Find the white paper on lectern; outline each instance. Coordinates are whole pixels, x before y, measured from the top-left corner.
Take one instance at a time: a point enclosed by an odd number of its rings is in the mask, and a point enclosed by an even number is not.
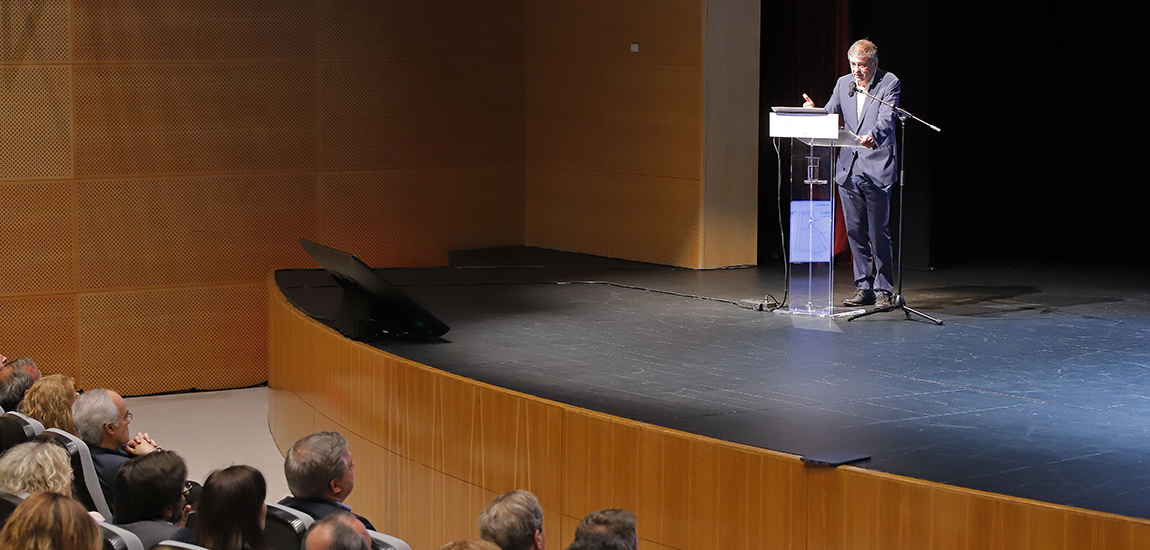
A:
[[[835,139],[839,137],[838,114],[827,114],[820,109],[813,109],[811,113],[769,113],[769,137],[781,137],[831,139]]]
[[[790,216],[790,263],[815,263],[830,262],[833,256],[833,231],[834,219],[832,202],[828,200],[792,200]]]

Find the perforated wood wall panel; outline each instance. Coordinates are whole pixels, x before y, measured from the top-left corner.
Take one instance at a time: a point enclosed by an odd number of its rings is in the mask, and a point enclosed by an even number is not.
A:
[[[610,208],[609,184],[613,175],[606,172],[535,167],[527,167],[526,210],[526,243],[546,243],[550,247],[561,250],[592,254],[610,250],[610,228],[608,224]]]
[[[522,62],[524,47],[524,5],[530,0],[502,0],[491,2],[468,0],[403,1],[355,0],[319,0],[320,22],[320,60],[449,61],[469,60]]]
[[[306,65],[275,66],[81,66],[76,68],[76,91],[77,175],[85,176],[232,171],[314,169],[314,69]]]
[[[0,351],[10,359],[25,357],[34,358],[43,373],[60,373],[75,377],[77,350],[76,323],[76,298],[70,294],[21,298],[0,298]]]
[[[610,218],[608,222],[610,237],[610,256],[671,265],[695,265],[698,255],[701,191],[699,180],[681,179],[636,175],[614,175],[610,182]]]
[[[527,2],[527,61],[532,62],[567,62],[697,65],[702,63],[705,2],[698,0],[550,0],[546,2]],[[632,42],[641,45],[638,53],[630,52]]]
[[[522,165],[524,156],[524,71],[521,63],[447,63],[439,64],[336,65],[321,67],[321,168],[325,170],[386,167]]]
[[[70,77],[67,67],[0,67],[0,95],[4,112],[0,116],[0,179],[15,179],[72,176]]]
[[[4,110],[0,120],[0,246],[22,269],[0,280],[0,308],[22,300],[64,300],[78,304],[70,318],[28,316],[23,334],[44,334],[31,354],[77,370],[84,386],[110,385],[127,394],[250,384],[262,380],[263,298],[249,286],[275,267],[311,266],[294,241],[303,235],[356,253],[375,266],[441,265],[450,249],[529,244],[692,266],[698,176],[701,97],[701,0],[410,1],[386,0],[39,0],[3,3],[0,79]],[[1,317],[0,336],[14,330],[15,317]],[[641,42],[641,54],[629,53],[631,41]],[[534,199],[528,215],[528,171]]]
[[[526,8],[527,29],[526,34],[526,61],[531,62],[605,62],[610,59],[612,6],[619,4],[612,0],[554,0],[545,2],[528,2]]]
[[[619,0],[610,4],[610,35],[608,49],[613,62],[648,64],[700,65],[702,61],[706,2],[699,0]],[[630,51],[630,43],[640,43],[640,50],[637,54]]]
[[[73,186],[66,182],[29,182],[25,183],[0,183],[0,251],[2,251],[4,267],[0,276],[0,294],[58,292],[72,289],[73,232],[71,199]]]
[[[610,80],[612,107],[608,125],[611,142],[609,169],[614,172],[683,178],[701,179],[702,135],[702,71],[700,66],[618,65],[612,67]]]
[[[75,0],[76,59],[80,61],[239,60],[310,60],[314,53],[314,0]]]
[[[550,242],[554,248],[671,265],[691,265],[698,256],[700,185],[698,180],[669,178],[561,169],[528,168],[527,189],[527,242]]]
[[[700,261],[703,131],[703,48],[704,2],[697,0],[649,0],[591,1],[559,0],[527,5],[527,226],[527,241],[530,245],[696,268]]]
[[[534,167],[559,167],[603,171],[609,168],[612,135],[610,127],[612,83],[610,66],[606,64],[580,63],[529,63],[527,73],[527,162]]]
[[[392,267],[414,265],[446,265],[446,251],[453,249],[516,245],[523,242],[523,217],[524,175],[521,167],[498,168],[418,169],[367,172],[323,174],[320,183],[320,219],[319,238],[323,244],[354,252],[371,265]]]
[[[69,33],[68,22],[69,0],[49,0],[21,1],[13,0],[3,2],[0,14],[0,25],[4,29],[0,34],[0,63],[20,62],[68,61]]]
[[[298,237],[313,238],[315,223],[315,175],[296,174],[175,179],[80,182],[79,187],[79,284],[81,289],[102,289],[133,286],[176,285],[262,279],[270,269],[313,265],[297,242]]]
[[[150,393],[190,388],[213,389],[241,387],[258,383],[266,379],[266,292],[262,284],[91,294],[80,295],[80,364],[78,382],[85,387],[109,387],[127,395]]]

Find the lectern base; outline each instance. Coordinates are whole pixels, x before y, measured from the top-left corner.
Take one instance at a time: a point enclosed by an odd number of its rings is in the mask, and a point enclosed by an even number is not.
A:
[[[785,309],[776,309],[773,313],[780,314],[802,316],[808,316],[838,318],[847,318],[856,316],[865,312],[866,308],[826,307],[804,307],[796,306]]]

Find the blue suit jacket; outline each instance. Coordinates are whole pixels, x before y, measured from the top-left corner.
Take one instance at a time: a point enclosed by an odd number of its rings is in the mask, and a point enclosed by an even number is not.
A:
[[[293,497],[286,497],[279,502],[280,505],[286,506],[306,513],[310,515],[316,520],[344,511],[350,511],[350,509],[344,507],[332,501],[321,499],[301,499]],[[369,530],[376,530],[369,520],[363,517],[353,513],[364,525]]]
[[[839,185],[849,188],[853,185],[847,178],[853,170],[856,174],[866,174],[875,185],[885,189],[897,180],[896,143],[896,115],[893,109],[869,97],[865,101],[861,120],[857,113],[856,97],[849,97],[849,85],[855,78],[849,74],[838,79],[825,109],[829,113],[842,113],[844,126],[858,135],[870,135],[877,143],[876,149],[860,148],[844,148],[840,150],[835,179]],[[877,68],[867,92],[897,106],[902,85],[897,77],[892,73]]]

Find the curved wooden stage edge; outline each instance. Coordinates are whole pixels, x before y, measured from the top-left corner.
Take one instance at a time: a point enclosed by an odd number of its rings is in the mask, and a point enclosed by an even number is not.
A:
[[[641,549],[818,550],[962,549],[1109,550],[1150,548],[1150,522],[942,485],[847,466],[832,468],[807,466],[796,456],[720,441],[580,409],[467,379],[404,359],[348,339],[295,309],[268,276],[269,426],[281,452],[306,433],[333,429],[347,435],[355,458],[357,488],[347,503],[381,530],[407,540],[415,550],[433,550],[451,540],[479,537],[474,521],[490,498],[508,490],[522,487],[536,493],[544,508],[548,549],[561,550],[571,542],[579,518],[594,509],[622,507],[637,513]]]

